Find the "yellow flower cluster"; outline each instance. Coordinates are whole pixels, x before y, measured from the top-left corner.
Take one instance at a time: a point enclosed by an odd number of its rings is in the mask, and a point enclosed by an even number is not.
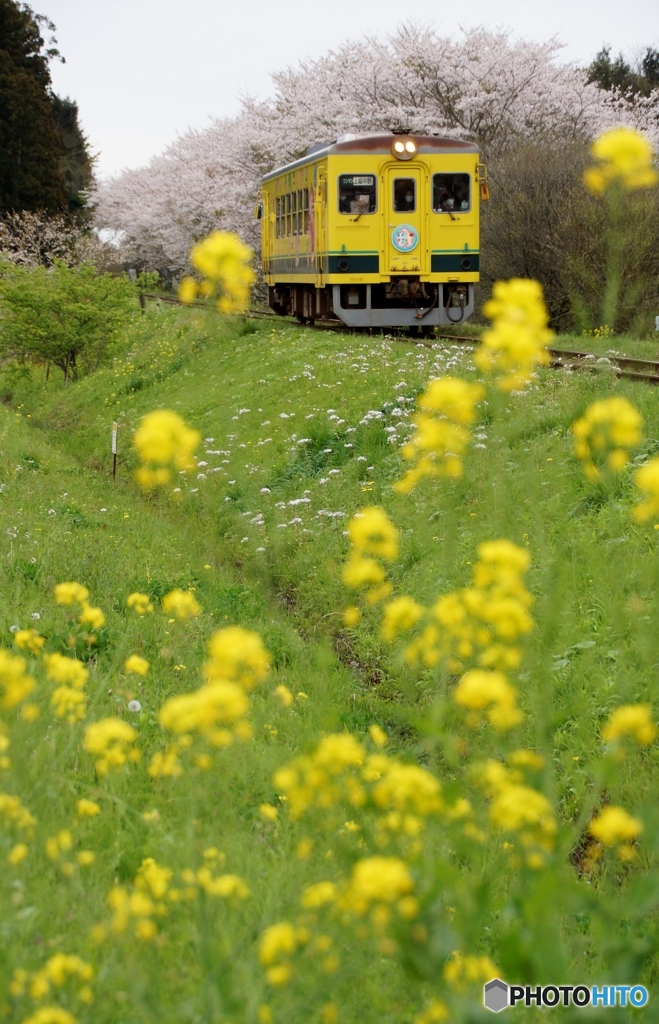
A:
[[[202,283],[197,283],[192,277],[185,277],[182,281],[179,290],[179,296],[183,302],[189,303],[198,297],[217,297],[217,308],[224,313],[242,312],[248,307],[251,288],[256,276],[249,264],[253,256],[252,250],[242,242],[236,234],[217,231],[193,247],[190,256],[192,264],[203,276]]]
[[[618,185],[627,191],[650,187],[656,184],[659,178],[653,166],[653,151],[650,142],[638,131],[625,127],[620,127],[605,131],[595,139],[591,146],[591,153],[597,162],[596,166],[587,169],[584,173],[585,184],[591,193],[600,194],[612,186]]]
[[[420,766],[404,764],[379,752],[368,754],[363,746],[352,735],[346,733],[326,735],[312,754],[300,757],[274,774],[275,789],[285,797],[293,819],[298,819],[310,809],[325,811],[339,804],[362,808],[369,806],[378,814],[375,841],[383,847],[394,834],[415,839],[423,829],[423,819],[439,813],[443,807],[441,784],[435,777]]]
[[[9,989],[11,995],[17,998],[27,994],[34,1000],[42,1000],[51,997],[53,988],[60,989],[66,986],[73,980],[82,984],[77,994],[82,1002],[90,1004],[93,1000],[93,994],[89,984],[94,975],[93,967],[78,956],[62,953],[57,953],[49,959],[39,971],[32,973],[24,969],[17,969],[14,973]]]
[[[489,816],[491,825],[495,830],[516,834],[525,852],[527,864],[533,868],[539,868],[544,864],[546,852],[551,851],[557,827],[550,802],[543,794],[524,783],[520,763],[522,759],[518,758],[518,765],[510,769],[498,761],[491,760],[481,766],[479,782],[490,799]]]
[[[139,592],[134,592],[129,595],[126,602],[128,608],[132,608],[140,616],[153,612],[153,605],[147,595]]]
[[[498,374],[497,385],[500,390],[509,392],[526,384],[537,367],[549,363],[546,348],[554,334],[548,327],[548,316],[543,297],[541,285],[533,280],[515,278],[508,281],[499,281],[494,284],[492,297],[483,307],[483,313],[493,321],[493,326],[482,334],[481,344],[475,351],[473,358],[475,366],[483,372],[492,372]]]
[[[83,745],[85,750],[97,758],[95,765],[97,774],[102,777],[112,770],[121,770],[127,761],[135,763],[139,760],[140,754],[134,745],[137,735],[132,726],[118,718],[106,718],[88,726],[86,730]]]
[[[237,627],[229,627],[214,634],[209,643],[209,657],[203,666],[205,684],[193,693],[169,698],[160,710],[159,719],[165,729],[180,738],[164,752],[154,755],[149,770],[152,777],[181,774],[180,751],[191,745],[193,735],[197,734],[215,747],[223,747],[232,743],[234,739],[249,740],[253,732],[246,716],[250,708],[248,692],[265,679],[269,671],[270,658],[258,633]],[[205,757],[198,761],[199,768],[209,766]]]
[[[416,463],[394,487],[400,493],[408,494],[423,477],[459,477],[462,472],[461,457],[471,437],[469,426],[475,421],[477,404],[484,398],[485,390],[481,385],[469,383],[458,378],[445,377],[432,380],[417,402],[417,411],[413,419],[416,430],[410,442],[405,445],[402,450],[404,457]]]
[[[209,657],[204,665],[204,676],[209,684],[227,680],[235,681],[246,690],[250,691],[258,684],[266,679],[270,670],[270,655],[263,645],[261,637],[257,632],[247,630],[241,627],[228,627],[215,633],[208,644]]]
[[[571,429],[575,439],[574,451],[583,464],[584,473],[589,481],[599,481],[602,477],[603,468],[613,472],[620,472],[629,462],[630,452],[643,440],[641,415],[627,399],[617,396],[598,401],[590,405],[582,417],[573,424]]]
[[[7,754],[10,744],[7,727],[0,721],[0,770],[8,770],[11,766],[11,761]]]
[[[400,858],[395,857],[373,856],[357,861],[353,868],[347,885],[339,895],[338,904],[340,909],[362,916],[375,909],[374,922],[379,927],[385,926],[389,919],[388,907],[396,903],[401,916],[405,918],[415,917],[418,912],[418,904],[415,898],[410,896],[415,886],[407,866]]]
[[[168,897],[170,882],[174,873],[169,869],[161,866],[152,858],[146,858],[142,863],[135,878],[132,891],[120,886],[114,887],[108,895],[108,904],[113,912],[113,916],[110,927],[114,933],[123,933],[132,920],[135,934],[139,939],[148,940],[156,936],[157,928],[153,916],[165,916],[168,907],[162,901]]]
[[[35,687],[35,680],[26,671],[26,662],[23,657],[15,656],[0,648],[0,709],[10,710],[25,700]]]
[[[500,972],[489,957],[483,956],[465,955],[460,950],[456,950],[444,966],[443,975],[449,986],[459,992],[464,992],[469,985],[480,985],[499,976]]]
[[[640,819],[632,817],[621,807],[611,805],[604,808],[589,824],[588,831],[598,842],[607,847],[617,847],[616,854],[623,861],[634,859],[635,849],[632,844],[641,834],[643,830],[643,823]]]
[[[153,939],[158,931],[155,919],[165,917],[171,905],[184,900],[194,900],[201,889],[208,895],[229,899],[245,900],[250,894],[248,887],[239,876],[226,874],[216,875],[215,870],[224,863],[224,855],[214,848],[204,851],[204,864],[196,871],[185,869],[180,874],[181,885],[171,885],[174,876],[173,871],[160,865],[151,857],[143,860],[131,887],[115,886],[108,895],[107,901],[113,913],[109,929],[116,934],[124,933],[130,925],[136,937],[145,941]],[[105,929],[100,926],[95,929],[95,936],[100,940],[105,937]]]
[[[366,589],[366,598],[369,603],[374,604],[388,596],[392,589],[391,583],[386,581],[386,572],[380,561],[394,561],[398,554],[398,531],[381,507],[372,506],[361,509],[348,523],[348,531],[352,544],[351,552],[342,574],[343,582],[351,589]]]
[[[259,958],[262,965],[266,968],[266,977],[270,985],[277,987],[285,984],[290,980],[292,973],[291,959],[300,947],[308,943],[309,937],[307,929],[297,927],[285,920],[267,928],[262,935],[259,947]]]
[[[192,470],[195,466],[194,454],[201,439],[198,432],[189,428],[178,414],[169,410],[159,409],[147,414],[142,418],[133,438],[133,443],[141,464],[135,474],[136,480],[145,491],[169,484],[173,478],[173,473]]]
[[[80,605],[79,623],[84,626],[88,626],[90,630],[96,632],[104,626],[106,619],[101,609],[88,603],[89,593],[87,588],[76,582],[66,582],[57,585],[54,589],[56,603],[63,606],[72,606],[76,604]],[[88,640],[94,642],[95,638],[89,635]]]
[[[66,718],[70,724],[83,719],[85,711],[85,698],[84,689],[88,676],[88,672],[80,662],[63,656],[57,653],[44,655],[43,661],[45,665],[48,678],[60,684],[54,691],[51,698],[51,705],[54,709],[57,717]]]
[[[659,457],[654,457],[638,469],[634,476],[634,481],[637,488],[642,492],[644,499],[633,508],[633,516],[639,522],[644,522],[651,518],[659,518]]]
[[[429,610],[421,634],[407,646],[405,654],[408,661],[415,663],[420,659],[426,666],[433,667],[444,662],[449,672],[460,672],[470,660],[480,668],[504,670],[516,669],[522,660],[518,640],[533,629],[533,621],[528,610],[532,603],[532,597],[525,588],[522,577],[530,562],[527,551],[505,540],[483,542],[478,549],[478,561],[472,572],[472,586],[441,596]]]
[[[480,724],[482,711],[490,722],[498,731],[505,731],[518,725],[523,719],[523,715],[516,705],[517,692],[502,672],[476,669],[466,673],[453,691],[454,701],[471,712],[468,722],[470,726],[475,727]]]
[[[32,815],[23,805],[18,797],[8,794],[0,792],[0,819],[6,827],[15,829],[23,833],[26,838],[32,838],[36,821]]]
[[[168,614],[173,615],[180,621],[184,621],[192,617],[197,617],[201,611],[201,607],[190,590],[186,591],[179,589],[174,589],[163,597],[162,602],[163,610]]]
[[[41,650],[45,643],[45,638],[40,636],[35,629],[24,629],[17,632],[14,637],[14,643],[18,648],[26,651],[36,657],[40,654]]]
[[[99,805],[94,801],[84,798],[82,798],[77,801],[77,814],[79,818],[93,817],[100,813],[101,809]]]
[[[384,606],[383,618],[381,626],[381,634],[384,639],[390,642],[394,641],[401,633],[409,632],[424,617],[426,610],[409,596],[402,596],[393,600]]]
[[[441,1000],[433,999],[425,1009],[415,1016],[414,1020],[414,1024],[444,1024],[448,1021],[450,1016],[448,1006]]]
[[[651,707],[648,703],[637,705],[623,705],[612,712],[602,734],[604,741],[608,743],[613,743],[629,737],[641,746],[646,746],[655,741],[657,734],[657,729],[652,720]]]
[[[77,1024],[76,1019],[70,1012],[59,1006],[45,1006],[39,1008],[22,1022],[22,1024]]]
[[[149,661],[135,654],[133,654],[124,662],[124,671],[128,674],[135,674],[145,676],[149,669]]]

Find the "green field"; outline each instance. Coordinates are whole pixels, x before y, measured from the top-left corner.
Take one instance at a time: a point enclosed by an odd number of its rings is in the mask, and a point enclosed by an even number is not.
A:
[[[606,489],[587,483],[572,450],[571,425],[592,401],[615,394],[629,398],[645,419],[645,439],[633,455],[638,465],[659,450],[659,391],[599,375],[541,371],[525,393],[488,397],[458,480],[427,481],[406,497],[392,488],[405,469],[399,446],[409,436],[416,399],[430,378],[448,374],[476,379],[469,347],[445,341],[421,346],[401,337],[333,333],[154,306],[130,328],[112,365],[68,386],[41,367],[4,369],[0,383],[0,535],[3,539],[0,625],[6,650],[12,646],[11,627],[34,628],[46,639],[45,651],[70,653],[71,616],[52,597],[56,583],[81,582],[108,619],[95,645],[75,647],[89,669],[85,720],[72,725],[54,716],[48,702],[52,686],[35,662],[37,719],[29,722],[16,709],[4,712],[11,765],[0,772],[0,791],[17,796],[37,821],[26,860],[5,866],[17,835],[0,813],[0,1019],[20,1024],[44,1004],[11,983],[16,969],[36,973],[57,952],[80,956],[93,967],[94,1003],[80,1002],[77,981],[52,991],[45,1004],[61,1006],[83,1024],[270,1022],[281,1024],[410,1024],[434,996],[447,1000],[454,1022],[487,1019],[481,1004],[482,979],[448,986],[441,972],[454,951],[490,958],[506,980],[523,983],[646,984],[652,996],[638,1019],[659,1020],[653,1000],[658,944],[659,751],[656,745],[631,749],[623,761],[603,753],[602,728],[615,706],[648,702],[657,708],[659,534],[630,515],[636,496],[629,470]],[[511,864],[508,838],[432,818],[416,868],[426,931],[415,948],[403,930],[389,942],[338,917],[328,922],[335,962],[301,938],[290,985],[269,986],[257,952],[264,929],[285,919],[315,934],[316,918],[300,916],[300,892],[313,882],[344,877],[357,857],[380,851],[354,807],[339,822],[322,812],[293,822],[273,783],[273,773],[332,733],[350,732],[365,744],[373,723],[387,732],[387,754],[426,768],[440,780],[449,803],[467,795],[480,822],[488,805],[474,778],[474,762],[525,748],[545,758],[532,783],[552,802],[559,825],[554,850],[541,870]],[[379,635],[380,611],[368,607],[359,625],[344,626],[343,609],[354,601],[341,581],[349,518],[364,505],[383,506],[401,533],[401,552],[390,573],[395,590],[425,604],[469,583],[479,543],[503,537],[529,551],[534,625],[515,679],[525,723],[500,738],[485,726],[470,729],[450,699],[454,676],[411,665]],[[151,779],[149,759],[168,744],[157,714],[166,698],[198,688],[209,637],[233,624],[259,632],[273,660],[270,675],[252,694],[253,739],[213,752],[209,769],[188,760],[180,777]],[[156,911],[153,939],[111,930],[107,894],[117,885],[129,889],[145,857],[175,872],[197,871],[212,847],[226,856],[224,871],[245,879],[250,898],[224,899],[199,890]],[[175,495],[142,496],[133,480],[132,436],[142,416],[158,407],[176,411],[203,436],[197,473],[182,474]],[[135,727],[142,761],[100,778],[81,744],[86,725],[114,715]],[[593,811],[609,803],[622,806],[645,823],[634,860],[623,864],[609,851],[591,864],[586,828]],[[192,589],[203,612],[186,622],[173,621],[159,603],[173,588]],[[615,337],[615,350],[656,359],[656,344]],[[148,593],[156,609],[141,619],[125,606],[132,591]],[[556,347],[609,351],[610,340],[565,338]],[[45,843],[65,828],[74,845],[53,859]],[[123,672],[131,653],[151,663],[145,678]],[[100,804],[100,814],[77,820],[75,803],[84,797]],[[111,426],[118,422],[118,478],[112,482]],[[519,1019],[540,1020],[542,1010],[516,1008]],[[295,698],[287,707],[274,691],[282,684]],[[65,1018],[34,1017],[34,1024],[70,1024]],[[608,1009],[608,1021],[628,1019],[629,1010]],[[259,812],[263,803],[280,808],[275,821]],[[81,849],[96,855],[87,867],[75,861]],[[362,847],[344,822],[360,822]],[[307,837],[315,844],[306,858],[296,852]],[[584,1011],[564,1009],[561,1019],[584,1019]]]

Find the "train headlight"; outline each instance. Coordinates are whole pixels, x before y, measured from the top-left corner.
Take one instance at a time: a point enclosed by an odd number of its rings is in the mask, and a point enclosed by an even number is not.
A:
[[[397,137],[393,143],[392,148],[392,152],[395,157],[400,160],[410,160],[417,154],[417,145],[411,138]]]

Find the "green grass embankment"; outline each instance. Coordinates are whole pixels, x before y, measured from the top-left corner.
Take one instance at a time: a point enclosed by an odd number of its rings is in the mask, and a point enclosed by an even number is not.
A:
[[[3,973],[34,961],[35,934],[48,950],[88,951],[90,927],[107,915],[104,898],[115,881],[129,881],[146,855],[180,870],[209,845],[221,847],[228,869],[245,876],[256,899],[232,924],[236,989],[249,992],[250,1014],[266,996],[253,951],[261,928],[292,913],[301,879],[314,863],[295,861],[293,839],[284,825],[276,832],[258,816],[258,804],[273,800],[272,772],[328,730],[346,727],[360,734],[375,720],[387,729],[394,749],[418,755],[416,722],[436,689],[431,671],[413,671],[388,654],[369,615],[354,630],[342,626],[341,612],[348,600],[340,580],[347,520],[363,504],[383,504],[402,533],[402,555],[391,572],[397,590],[425,602],[468,582],[479,542],[501,536],[528,547],[533,561],[529,580],[541,629],[529,639],[519,682],[528,715],[526,744],[547,750],[556,762],[561,815],[575,818],[592,782],[587,763],[612,704],[653,699],[658,617],[656,533],[632,524],[629,511],[635,497],[628,477],[610,497],[597,496],[575,469],[569,426],[589,402],[612,393],[627,395],[645,416],[647,436],[640,458],[659,449],[659,394],[651,387],[597,376],[543,372],[525,394],[489,400],[459,481],[425,483],[412,497],[395,494],[391,484],[403,474],[399,446],[408,433],[415,398],[431,375],[472,373],[467,348],[446,342],[429,348],[390,338],[329,333],[260,323],[225,322],[186,310],[151,310],[136,326],[114,365],[64,389],[60,377],[5,375],[2,427],[0,534],[3,538],[1,627],[8,647],[11,625],[36,626],[54,650],[66,640],[66,614],[52,603],[52,587],[66,578],[82,581],[109,618],[104,644],[91,664],[89,720],[115,714],[136,724],[145,751],[159,744],[158,709],[166,696],[196,688],[207,638],[225,623],[259,630],[274,659],[273,683],[307,695],[285,710],[273,696],[270,684],[254,697],[255,739],[216,764],[209,776],[190,771],[183,779],[155,784],[113,778],[101,818],[90,823],[97,863],[65,881],[40,853],[2,893]],[[36,845],[71,822],[76,797],[99,795],[89,763],[71,764],[65,723],[14,726],[15,769],[25,781],[22,797],[39,820]],[[151,988],[105,953],[95,1021],[122,1022],[127,1001],[141,1019],[197,1019],[185,1001],[197,998],[197,967],[184,929],[163,953],[172,970],[165,978],[153,969]],[[174,409],[205,438],[198,474],[181,476],[177,498],[142,497],[132,481],[131,436],[142,414],[159,407]],[[352,986],[347,1020],[408,1021],[413,988],[388,964],[354,956],[360,984]],[[139,621],[125,612],[125,596],[136,589],[158,598],[174,587],[193,587],[204,614],[187,624],[170,623],[160,612]],[[623,781],[623,794],[636,807],[657,784],[655,749]],[[144,684],[125,679],[121,666],[131,652],[152,662]],[[110,432],[113,419],[119,423],[118,476],[111,480]],[[127,701],[136,697],[143,703],[139,718],[129,716]],[[161,823],[146,823],[141,814],[156,808]],[[430,765],[442,775],[441,757],[433,753]]]

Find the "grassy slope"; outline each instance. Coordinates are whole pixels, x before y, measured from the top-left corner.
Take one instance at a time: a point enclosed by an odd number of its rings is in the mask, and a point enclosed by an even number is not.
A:
[[[135,650],[153,663],[141,693],[140,744],[159,746],[155,714],[165,695],[196,685],[205,640],[217,626],[233,621],[260,630],[275,658],[275,680],[310,696],[285,712],[267,692],[256,698],[257,742],[230,752],[202,788],[192,773],[177,783],[132,790],[130,780],[113,780],[106,814],[88,825],[102,854],[89,874],[55,886],[56,869],[37,857],[3,891],[4,968],[35,965],[34,946],[83,951],[90,925],[104,916],[103,897],[116,878],[128,880],[146,855],[181,869],[207,845],[222,846],[230,869],[246,876],[257,898],[233,926],[253,1009],[262,996],[252,951],[257,930],[288,913],[301,878],[314,864],[291,867],[293,838],[283,826],[276,836],[258,819],[258,803],[272,798],[271,772],[326,729],[383,723],[399,748],[413,744],[415,715],[434,690],[430,674],[415,675],[388,657],[369,622],[353,631],[341,627],[340,565],[346,550],[345,519],[364,503],[384,504],[403,532],[403,554],[393,573],[398,590],[424,599],[466,583],[479,541],[500,535],[529,546],[534,564],[529,578],[543,627],[530,641],[521,678],[529,719],[527,741],[556,758],[563,813],[576,816],[590,783],[587,759],[597,743],[597,725],[620,699],[654,699],[657,621],[655,535],[630,523],[631,486],[599,504],[575,471],[567,428],[590,400],[612,392],[629,395],[645,415],[649,437],[659,434],[657,392],[647,386],[547,373],[528,393],[488,411],[461,481],[422,487],[412,501],[391,492],[401,467],[394,438],[405,436],[413,399],[430,375],[469,371],[468,351],[457,346],[426,348],[384,338],[328,334],[260,324],[223,326],[189,311],[153,310],[134,329],[125,359],[72,387],[16,379],[5,382],[18,411],[1,410],[2,536],[6,536],[0,626],[27,625],[34,610],[51,644],[65,629],[65,614],[50,599],[56,581],[79,578],[108,615],[111,641],[92,668],[90,718],[125,712],[125,702],[139,690],[121,678],[123,658]],[[89,764],[72,761],[68,726],[13,728],[18,789],[39,820],[38,842],[71,822],[75,797],[95,792]],[[207,438],[205,479],[183,481],[179,503],[140,498],[130,480],[129,438],[141,414],[160,405],[176,409]],[[196,987],[184,931],[168,954],[178,967],[152,991],[140,992],[140,974],[106,965],[106,992],[94,1020],[122,1021],[122,998],[160,1007],[161,1019],[188,1018],[184,1000]],[[400,1020],[412,1002],[407,984],[387,966],[370,965],[362,985],[350,988],[348,1019]],[[157,596],[176,585],[194,585],[205,614],[189,626],[172,626],[160,614],[141,622],[127,616],[122,603],[133,589],[147,589]],[[655,751],[631,766],[621,796],[637,808],[657,782]],[[118,483],[110,480],[110,423],[121,424]],[[158,806],[162,824],[148,827],[139,813]]]

